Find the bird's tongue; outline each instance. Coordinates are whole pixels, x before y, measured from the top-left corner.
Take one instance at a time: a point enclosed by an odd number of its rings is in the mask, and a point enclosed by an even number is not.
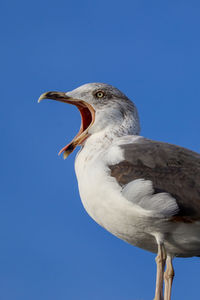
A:
[[[81,116],[81,125],[80,129],[78,133],[71,142],[64,147],[60,150],[59,154],[59,156],[62,152],[63,154],[64,159],[68,157],[71,152],[75,149],[77,145],[81,145],[89,136],[88,131],[89,127],[94,123],[95,116],[95,112],[92,106],[88,104],[86,105],[88,106],[83,106],[79,104],[76,103],[75,105],[76,105],[80,112]]]

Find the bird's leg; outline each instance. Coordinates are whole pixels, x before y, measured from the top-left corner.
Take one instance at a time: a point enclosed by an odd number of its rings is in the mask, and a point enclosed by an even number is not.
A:
[[[170,300],[171,298],[171,292],[172,284],[174,276],[174,271],[172,263],[172,257],[169,255],[167,255],[166,264],[166,270],[164,274],[165,288],[164,296],[164,300]]]
[[[165,266],[166,256],[164,245],[163,243],[158,243],[158,253],[156,259],[157,266],[157,270],[156,287],[155,296],[154,300],[163,300],[163,286],[164,270]]]

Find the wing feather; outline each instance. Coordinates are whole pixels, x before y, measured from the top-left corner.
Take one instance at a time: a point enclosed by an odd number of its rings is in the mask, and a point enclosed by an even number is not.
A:
[[[175,199],[179,208],[179,212],[175,215],[189,217],[195,219],[200,219],[200,154],[184,148],[175,145],[153,141],[143,138],[137,140],[137,142],[129,144],[120,145],[124,152],[124,161],[122,161],[117,164],[109,166],[111,171],[111,176],[115,177],[117,181],[122,187],[134,180],[139,179],[149,180],[152,182],[154,193],[168,193]]]

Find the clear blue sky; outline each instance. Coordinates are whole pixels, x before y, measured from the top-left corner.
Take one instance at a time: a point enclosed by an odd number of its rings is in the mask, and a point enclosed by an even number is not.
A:
[[[80,124],[80,117],[76,108],[51,101],[37,104],[37,99],[41,93],[50,90],[68,91],[86,82],[106,82],[119,88],[135,102],[139,110],[142,128],[142,135],[154,139],[178,144],[199,152],[200,148],[199,134],[200,130],[199,112],[200,108],[200,2],[191,0],[167,1],[132,0],[126,1],[103,0],[99,1],[92,0],[78,1],[57,0],[11,1],[7,0],[1,3],[1,56],[1,112],[0,127],[2,132],[1,159],[0,242],[0,299],[7,300],[144,300],[153,299],[155,280],[155,255],[129,245],[119,240],[97,225],[85,212],[80,201],[74,171],[74,153],[65,161],[56,154],[76,133]],[[175,259],[176,275],[173,290],[174,299],[188,300],[199,298],[200,262],[199,258]]]

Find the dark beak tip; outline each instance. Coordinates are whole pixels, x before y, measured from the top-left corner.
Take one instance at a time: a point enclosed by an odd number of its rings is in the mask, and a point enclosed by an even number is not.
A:
[[[66,95],[66,93],[65,92],[51,91],[49,92],[44,93],[39,97],[38,102],[38,103],[42,101],[44,99],[49,99],[58,100],[58,101],[62,99],[66,99],[66,100],[70,98]]]

